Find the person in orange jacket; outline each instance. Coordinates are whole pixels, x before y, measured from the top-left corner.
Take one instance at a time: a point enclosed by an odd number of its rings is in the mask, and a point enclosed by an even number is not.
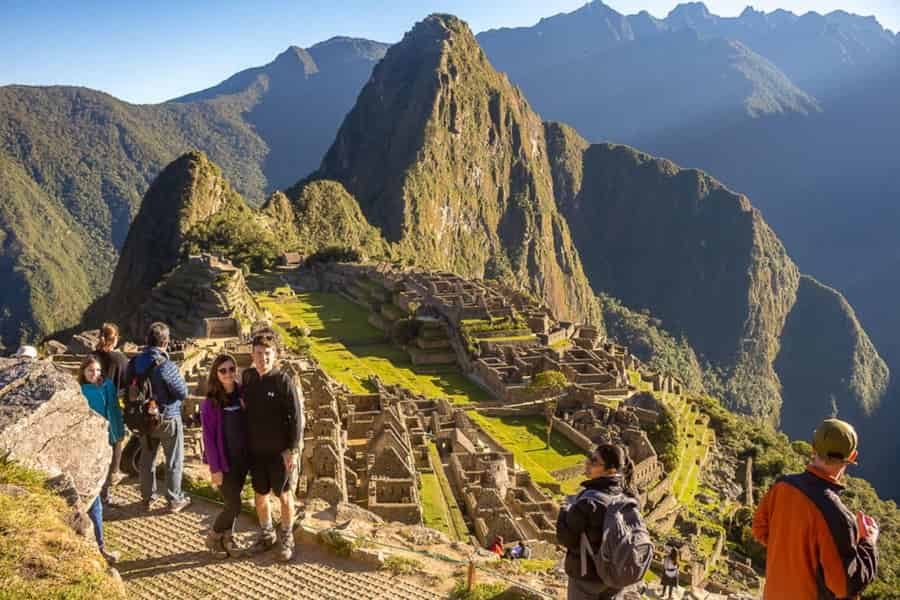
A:
[[[838,499],[845,486],[840,482],[848,464],[857,464],[857,434],[852,425],[837,419],[826,419],[814,432],[812,461],[805,472],[781,477],[766,494],[755,513],[752,528],[754,537],[767,548],[764,599],[769,600],[815,600],[821,598],[849,599],[857,597],[876,577],[878,560],[876,547],[879,530],[874,520],[860,512],[855,515]]]

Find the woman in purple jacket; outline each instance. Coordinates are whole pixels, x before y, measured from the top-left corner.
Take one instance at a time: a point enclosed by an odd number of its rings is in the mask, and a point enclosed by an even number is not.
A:
[[[246,416],[242,404],[242,394],[235,360],[230,354],[221,354],[214,360],[208,377],[206,398],[201,405],[201,418],[204,447],[204,459],[210,470],[212,483],[220,488],[224,501],[224,507],[215,520],[206,540],[207,547],[216,554],[224,553],[233,558],[243,553],[233,539],[233,529],[241,508],[241,494],[249,469],[246,437],[247,433]]]

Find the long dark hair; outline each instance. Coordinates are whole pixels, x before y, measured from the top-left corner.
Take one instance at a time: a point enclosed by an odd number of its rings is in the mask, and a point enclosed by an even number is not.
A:
[[[85,369],[91,364],[95,363],[100,367],[102,372],[102,364],[98,356],[93,354],[89,354],[83,359],[79,368],[77,379],[79,384],[84,384],[93,383],[87,381],[84,374]],[[102,382],[102,375],[101,377],[101,384]]]
[[[592,459],[602,461],[607,469],[616,469],[617,472],[622,475],[622,483],[625,493],[634,497],[638,498],[638,493],[633,484],[634,464],[626,449],[621,446],[614,444],[601,444],[596,447],[591,455]]]
[[[120,332],[118,326],[112,323],[103,323],[100,332],[100,336],[96,344],[95,351],[111,352],[115,347],[115,344],[118,340]]]
[[[237,360],[230,354],[226,353],[222,353],[215,358],[210,368],[207,381],[207,397],[212,399],[217,407],[221,409],[224,405],[225,401],[225,392],[218,378],[218,370],[220,366],[228,362],[232,362],[237,369]]]

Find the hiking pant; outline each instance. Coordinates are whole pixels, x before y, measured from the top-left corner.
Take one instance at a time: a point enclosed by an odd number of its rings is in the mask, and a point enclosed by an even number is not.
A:
[[[223,481],[220,490],[224,500],[224,507],[214,521],[213,530],[217,533],[223,533],[227,531],[231,531],[242,508],[241,493],[245,483],[249,469],[248,459],[244,458],[229,457],[229,471],[223,474]]]
[[[101,500],[108,503],[109,499],[109,491],[115,474],[119,472],[122,458],[125,441],[125,439],[121,439],[116,444],[112,445],[113,452],[106,479],[100,493]]]
[[[184,456],[184,434],[181,416],[177,416],[164,418],[157,429],[150,434],[141,436],[140,476],[142,499],[146,502],[151,500],[152,496],[156,493],[156,482],[155,463],[160,444],[165,455],[166,473],[166,489],[165,496],[170,504],[184,498],[181,490]]]
[[[639,593],[629,588],[621,590],[615,590],[607,588],[602,582],[578,579],[570,576],[568,579],[567,592],[567,600],[638,600],[642,597]]]
[[[105,548],[103,534],[103,520],[102,501],[99,495],[93,502],[89,508],[87,514],[93,524],[94,534],[98,547],[102,552]]]

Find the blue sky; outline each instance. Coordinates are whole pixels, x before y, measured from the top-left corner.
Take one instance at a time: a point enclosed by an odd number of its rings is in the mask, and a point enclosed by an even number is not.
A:
[[[15,83],[39,85],[59,84],[80,85],[102,90],[131,102],[157,102],[212,85],[243,68],[265,64],[289,45],[308,46],[335,35],[349,35],[389,42],[397,41],[413,23],[432,12],[451,12],[468,21],[475,32],[494,27],[532,25],[541,17],[578,8],[586,0],[457,0],[453,1],[369,0],[257,0],[250,2],[223,0],[136,1],[132,0],[59,2],[43,0],[0,0],[0,85]],[[753,0],[756,9],[773,10],[780,7],[800,13],[810,10],[828,12],[839,8],[864,15],[874,14],[883,25],[895,31],[900,27],[900,0]],[[626,14],[645,9],[662,18],[678,1],[674,0],[606,0],[609,5]],[[738,15],[748,1],[706,0],[711,11],[724,16]]]

